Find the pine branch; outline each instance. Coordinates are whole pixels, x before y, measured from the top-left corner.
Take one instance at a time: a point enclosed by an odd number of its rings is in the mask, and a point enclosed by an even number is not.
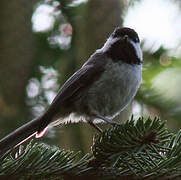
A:
[[[106,130],[100,135],[95,135],[92,150],[92,155],[87,154],[80,159],[77,153],[61,150],[57,147],[53,147],[40,143],[40,144],[31,142],[25,149],[20,148],[18,152],[14,156],[12,152],[2,157],[0,163],[0,179],[6,178],[17,179],[61,179],[68,180],[72,179],[76,180],[89,179],[122,179],[131,180],[140,179],[153,180],[181,179],[181,130],[176,134],[171,134],[165,126],[165,122],[161,121],[157,118],[152,121],[149,117],[145,122],[142,117],[136,121],[136,122],[132,119],[124,124]]]
[[[149,118],[144,122],[141,117],[136,123],[132,120],[127,122],[123,125],[107,130],[100,136],[95,136],[94,143],[92,148],[93,154],[97,163],[99,162],[99,171],[103,166],[103,168],[110,167],[114,170],[117,170],[116,177],[130,177],[130,179],[169,179],[174,177],[174,179],[181,177],[181,130],[176,135],[169,133],[167,129],[164,127],[165,123],[156,118],[153,121]]]
[[[92,156],[88,154],[79,160],[76,160],[78,156],[79,153],[74,153],[70,151],[63,151],[56,147],[51,147],[45,144],[41,143],[40,144],[31,142],[29,145],[27,145],[25,149],[22,149],[22,146],[20,147],[18,153],[17,151],[14,155],[10,154],[9,154],[3,157],[1,157],[0,172],[0,179],[4,178],[19,179],[48,179],[55,179],[58,177],[65,177],[71,175],[71,176],[75,176],[78,172],[83,170],[86,171],[86,165],[88,161],[91,157]]]

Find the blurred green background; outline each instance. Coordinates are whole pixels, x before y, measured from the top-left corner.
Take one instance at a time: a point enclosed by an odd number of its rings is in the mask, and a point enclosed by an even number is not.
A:
[[[181,17],[181,0],[81,0],[30,0],[32,1],[21,0],[11,1],[1,0],[0,5],[0,114],[0,137],[4,136],[33,118],[41,115],[51,102],[59,88],[88,58],[94,51],[102,46],[115,27],[120,26],[126,26],[134,28],[138,33],[140,37],[144,56],[143,81],[136,98],[126,110],[120,114],[117,120],[123,122],[129,118],[133,114],[136,120],[139,116],[150,117],[158,116],[164,120],[168,120],[167,124],[171,131],[177,131],[181,126]],[[85,123],[78,123],[76,124],[68,124],[64,126],[50,129],[44,138],[40,140],[52,145],[57,145],[65,149],[80,150],[84,153],[90,151],[92,140],[95,130]],[[103,128],[109,127],[106,125],[99,125]]]

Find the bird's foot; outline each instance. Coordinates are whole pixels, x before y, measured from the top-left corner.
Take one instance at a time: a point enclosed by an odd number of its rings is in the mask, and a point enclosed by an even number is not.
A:
[[[120,125],[120,123],[113,121],[110,119],[98,114],[96,114],[95,117],[101,119],[110,124],[114,126],[116,125]]]
[[[100,133],[102,133],[103,132],[101,128],[96,125],[91,121],[87,122],[93,127]]]

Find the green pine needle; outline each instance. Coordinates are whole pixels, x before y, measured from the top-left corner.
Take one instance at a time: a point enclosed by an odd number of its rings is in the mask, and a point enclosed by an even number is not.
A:
[[[92,147],[92,151],[94,156],[96,160],[100,166],[116,168],[119,170],[120,176],[124,175],[129,176],[135,176],[139,179],[140,178],[150,178],[154,179],[156,177],[169,177],[175,173],[177,173],[177,177],[181,177],[181,130],[176,135],[169,133],[168,129],[165,126],[165,120],[164,122],[157,118],[152,121],[149,117],[146,121],[142,118],[140,118],[135,122],[133,118],[124,124],[105,130],[101,136],[97,135],[94,138],[94,143]]]
[[[55,147],[51,147],[45,144],[31,142],[24,148],[21,146],[15,154],[9,153],[2,157],[0,157],[0,179],[10,178],[11,179],[47,179],[51,180],[56,179],[96,179],[127,179],[131,180],[140,179],[149,180],[154,179],[158,180],[159,179],[163,180],[172,179],[176,180],[181,178],[181,130],[176,134],[171,134],[165,126],[165,121],[160,121],[158,117],[153,120],[149,118],[145,120],[141,118],[134,122],[133,117],[124,124],[107,129],[101,134],[95,135],[92,150],[92,154],[87,154],[80,159],[79,157],[79,153],[74,153],[71,151],[65,151]]]

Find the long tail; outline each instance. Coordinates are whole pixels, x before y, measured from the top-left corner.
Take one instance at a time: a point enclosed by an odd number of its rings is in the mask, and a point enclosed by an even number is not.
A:
[[[4,154],[9,150],[16,146],[21,144],[27,140],[33,137],[33,136],[40,137],[41,137],[42,132],[45,133],[44,130],[40,132],[40,125],[42,124],[43,118],[41,117],[34,119],[31,121],[25,124],[0,140],[0,156]],[[47,128],[44,129],[47,130]]]

